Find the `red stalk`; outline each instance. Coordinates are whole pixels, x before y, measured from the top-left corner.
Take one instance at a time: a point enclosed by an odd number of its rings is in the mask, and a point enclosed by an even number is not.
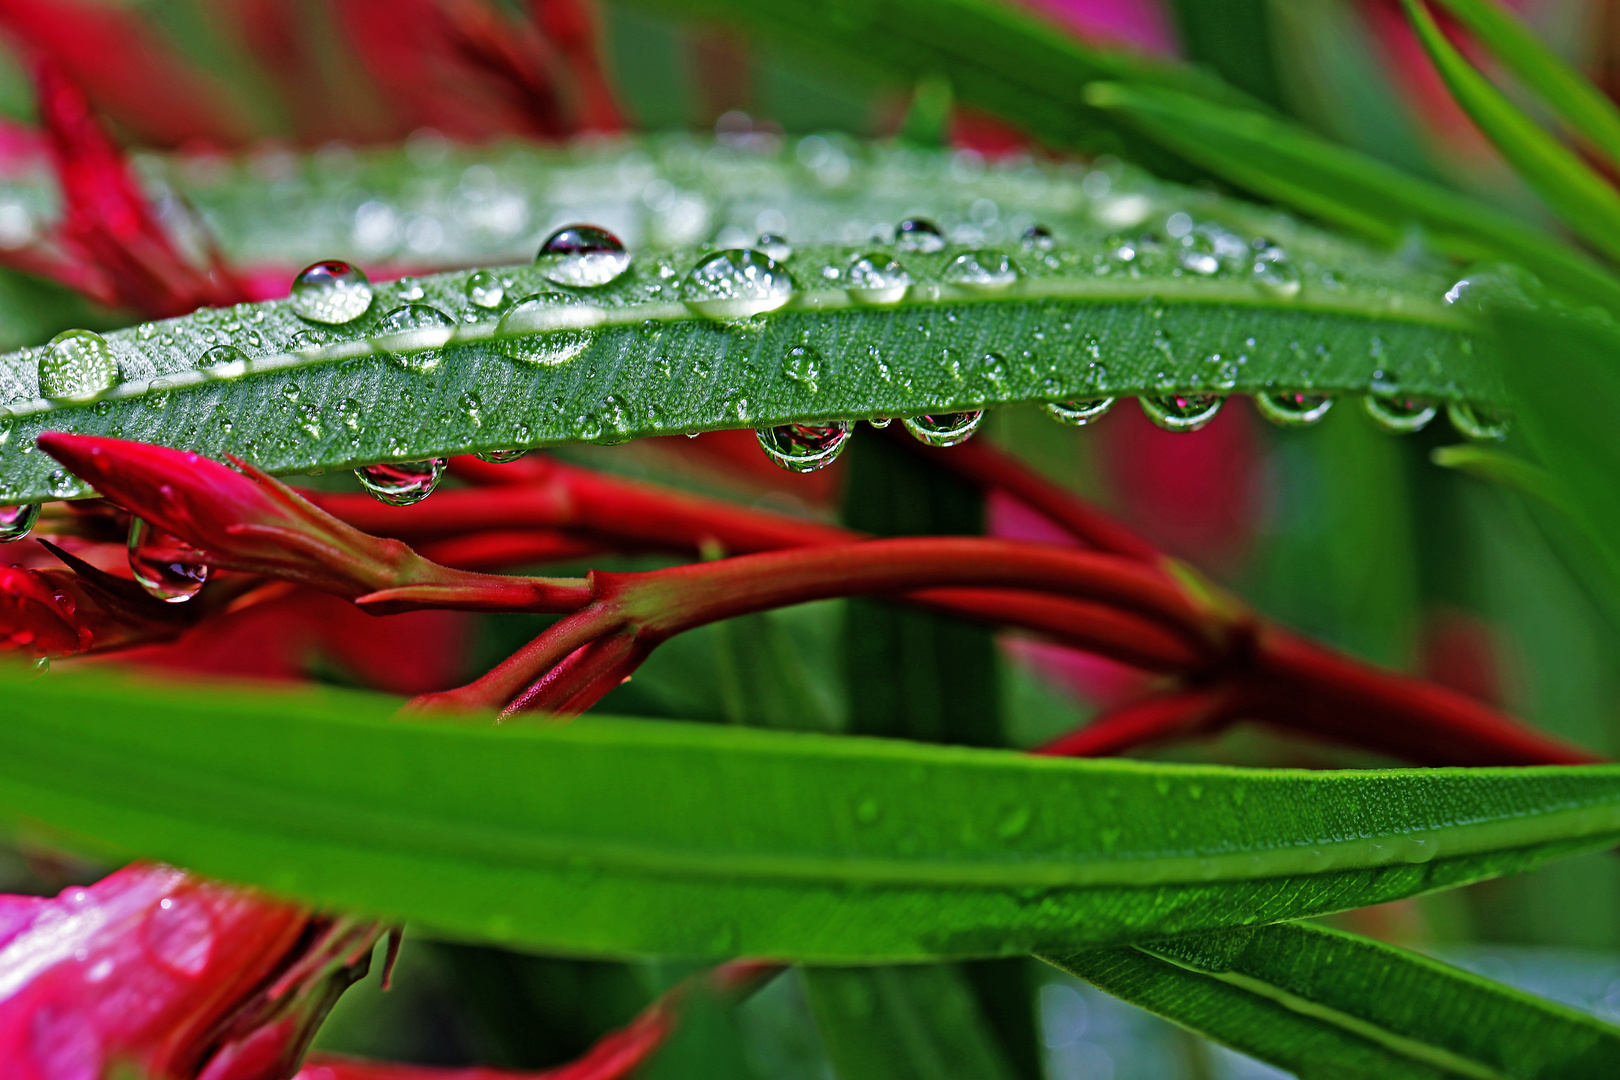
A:
[[[1131,749],[1206,732],[1239,717],[1247,703],[1241,693],[1230,682],[1211,686],[1176,690],[1150,696],[1109,711],[1078,728],[1034,750],[1037,755],[1101,757],[1121,754]]]

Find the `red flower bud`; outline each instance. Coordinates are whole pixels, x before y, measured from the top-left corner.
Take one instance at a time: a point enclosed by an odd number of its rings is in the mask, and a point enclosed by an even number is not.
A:
[[[173,868],[137,863],[85,888],[70,888],[54,899],[0,897],[0,1057],[7,1080],[90,1080],[126,1072],[158,1080],[282,1080],[294,1071],[317,1025],[342,989],[364,973],[379,932],[375,926],[322,918],[292,904],[200,879]]]

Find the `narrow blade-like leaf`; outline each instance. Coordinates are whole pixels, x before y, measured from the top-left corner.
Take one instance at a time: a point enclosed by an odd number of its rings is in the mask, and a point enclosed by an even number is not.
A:
[[[1459,259],[1505,259],[1521,264],[1551,285],[1585,300],[1620,310],[1620,283],[1593,260],[1525,222],[1458,193],[1418,179],[1364,155],[1327,141],[1300,126],[1256,112],[1228,107],[1164,88],[1115,84],[1093,84],[1087,97],[1100,107],[1117,110],[1157,138],[1233,184],[1293,208],[1394,245],[1416,228],[1435,250]]]
[[[1048,952],[1286,919],[1389,900],[1533,867],[1554,857],[1620,842],[1620,766],[1312,772],[1038,758],[1000,751],[674,723],[584,719],[567,726],[433,722],[392,718],[389,700],[351,693],[239,692],[119,685],[87,674],[5,685],[6,719],[0,726],[0,809],[8,817],[52,828],[58,837],[102,852],[155,858],[327,904],[407,920],[439,932],[571,953],[753,955],[833,965]]]
[[[1456,100],[1518,173],[1579,236],[1612,258],[1620,256],[1620,193],[1569,149],[1541,127],[1475,69],[1448,40],[1420,0],[1403,0],[1407,15],[1427,53]]]
[[[1196,935],[1133,947],[1048,957],[1052,963],[1113,994],[1303,1078],[1369,1076],[1400,1078],[1470,1077],[1479,1080],[1575,1080],[1620,1074],[1620,1028],[1419,954],[1343,932],[1302,924],[1284,924]]]
[[[1620,165],[1620,111],[1606,95],[1542,41],[1508,7],[1496,0],[1436,0],[1470,32],[1496,59],[1540,96],[1577,135],[1614,165]]]

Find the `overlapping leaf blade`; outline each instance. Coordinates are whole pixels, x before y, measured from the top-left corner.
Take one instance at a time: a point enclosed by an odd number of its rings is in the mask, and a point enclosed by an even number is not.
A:
[[[1138,946],[1049,957],[1050,961],[1109,992],[1304,1078],[1371,1076],[1398,1078],[1585,1078],[1620,1072],[1620,1028],[1413,952],[1338,931],[1302,924],[1282,924],[1197,935]]]
[[[0,502],[85,494],[83,486],[30,449],[42,429],[107,434],[245,458],[272,471],[293,472],[498,448],[784,423],[788,420],[896,416],[1012,402],[1190,391],[1251,392],[1281,388],[1356,393],[1394,378],[1405,393],[1487,402],[1501,398],[1489,370],[1472,359],[1465,320],[1440,300],[1450,281],[1258,208],[1126,175],[1076,174],[1031,166],[1000,178],[1000,202],[978,193],[966,208],[947,198],[938,212],[956,241],[939,252],[904,251],[881,243],[802,244],[785,263],[798,289],[784,309],[737,323],[707,319],[683,303],[683,280],[705,251],[638,251],[628,274],[591,291],[557,287],[532,266],[502,269],[504,296],[497,307],[480,307],[470,296],[468,271],[379,286],[368,314],[344,327],[311,326],[283,302],[213,310],[108,336],[125,382],[92,403],[40,399],[37,348],[0,359]],[[727,177],[732,205],[768,202],[798,211],[810,232],[840,204],[876,228],[879,214],[853,193],[803,206],[804,165],[784,155],[739,161],[722,155],[713,171]],[[845,290],[852,260],[865,253],[902,262],[914,285],[895,305],[864,305]],[[408,303],[433,306],[456,328],[452,340],[430,353],[380,340],[387,314]],[[537,361],[513,357],[499,320],[515,303],[538,293],[550,321],[520,332],[525,340],[566,341]],[[936,155],[876,151],[861,172],[885,210],[897,196],[884,180]],[[1020,272],[1017,282],[999,289],[961,279],[962,258],[996,266],[1005,255]],[[1021,243],[1007,226],[1039,220],[1057,234],[1053,246]],[[205,353],[224,344],[243,350],[245,362],[200,369]],[[617,159],[624,168],[646,169],[646,156],[630,150]]]
[[[0,808],[103,850],[158,858],[337,906],[410,920],[440,932],[566,952],[770,956],[833,964],[1062,950],[1291,917],[1378,902],[1516,870],[1620,840],[1620,767],[1313,773],[1042,759],[1004,752],[707,726],[589,719],[565,727],[490,726],[391,719],[386,698],[268,692],[256,696],[55,677],[5,686],[8,715],[0,730]]]

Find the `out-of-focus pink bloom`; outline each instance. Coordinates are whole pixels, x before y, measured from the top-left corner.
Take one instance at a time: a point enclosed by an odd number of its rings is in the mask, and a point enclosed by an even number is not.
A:
[[[156,1080],[282,1080],[296,1069],[317,1026],[343,989],[364,974],[380,930],[376,925],[324,917],[253,892],[208,882],[171,867],[135,863],[91,886],[69,888],[54,899],[0,897],[0,1057],[7,1080],[98,1080],[126,1072]]]
[[[1178,52],[1173,22],[1163,4],[1157,0],[1022,0],[1030,7],[1069,27],[1081,37],[1102,44],[1129,45],[1144,52],[1172,57]]]

